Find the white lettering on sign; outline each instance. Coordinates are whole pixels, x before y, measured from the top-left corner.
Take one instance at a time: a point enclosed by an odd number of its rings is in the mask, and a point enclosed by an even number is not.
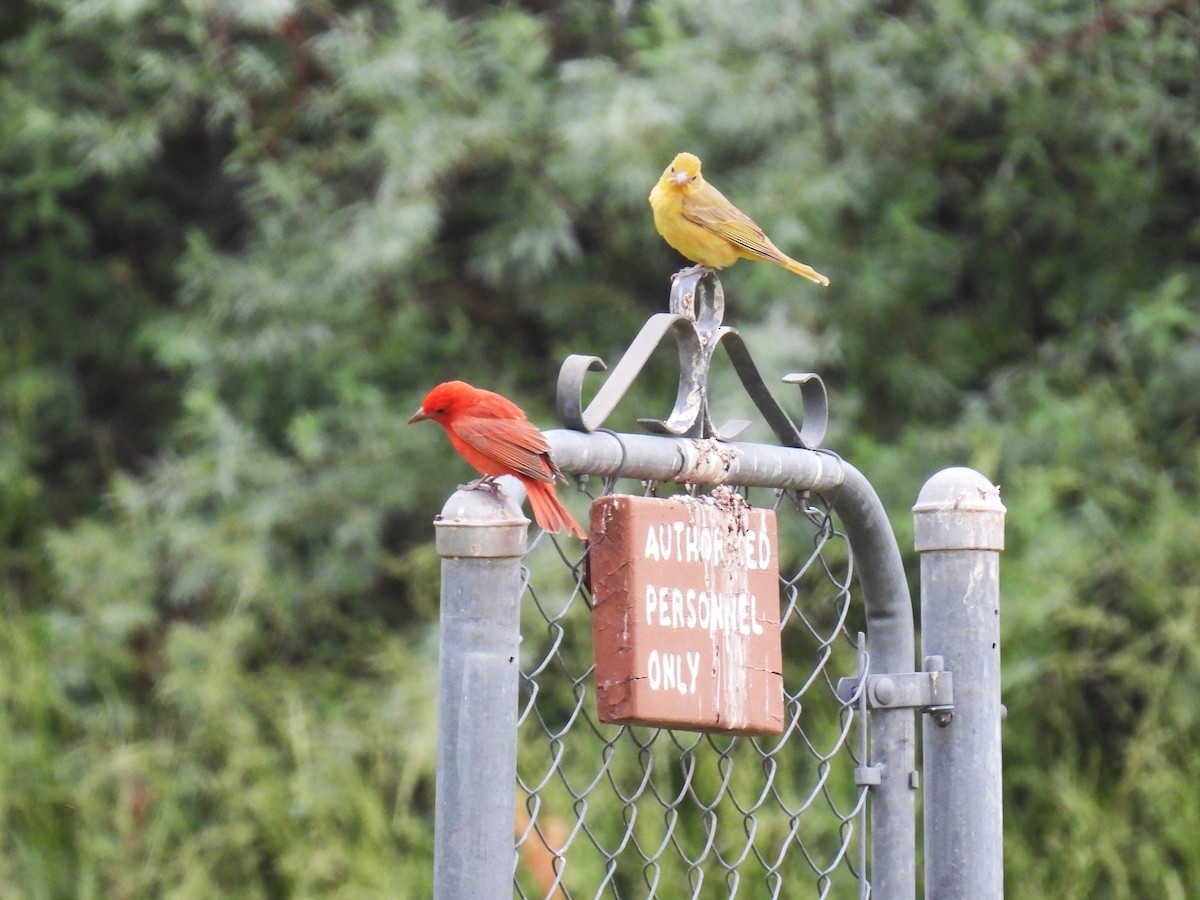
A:
[[[757,613],[757,596],[745,591],[729,594],[664,587],[660,588],[647,584],[645,594],[645,620],[647,624],[664,628],[676,629],[683,628],[725,634],[759,635],[764,633],[762,622]]]
[[[770,568],[772,552],[769,534],[765,531],[748,530],[741,534],[733,536],[733,546],[729,544],[730,536],[724,527],[675,522],[648,524],[643,557],[656,562],[669,561],[723,565],[739,562],[752,571]]]
[[[697,691],[697,682],[700,669],[700,652],[691,650],[685,653],[665,652],[651,649],[647,661],[647,681],[652,691],[668,691],[673,690],[685,695],[694,695]]]

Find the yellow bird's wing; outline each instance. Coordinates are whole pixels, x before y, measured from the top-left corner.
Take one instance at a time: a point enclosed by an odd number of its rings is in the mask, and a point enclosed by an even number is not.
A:
[[[722,193],[708,183],[701,190],[683,198],[682,213],[685,218],[750,253],[758,257],[778,262],[783,256],[758,225],[729,201]]]

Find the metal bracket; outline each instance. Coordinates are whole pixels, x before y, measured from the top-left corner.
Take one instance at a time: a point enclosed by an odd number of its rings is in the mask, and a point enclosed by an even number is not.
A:
[[[868,709],[918,708],[934,716],[937,723],[943,727],[949,723],[953,715],[953,688],[952,673],[943,670],[943,659],[938,656],[929,656],[924,660],[924,671],[908,673],[867,675],[865,681],[865,698]],[[860,682],[859,677],[844,677],[839,680],[836,693],[842,703],[849,703],[859,696]]]
[[[800,427],[771,394],[737,329],[723,325],[724,297],[720,282],[713,273],[700,271],[674,279],[668,312],[652,315],[586,407],[582,399],[585,375],[607,368],[598,357],[576,354],[567,357],[560,370],[557,389],[558,414],[565,427],[589,433],[599,429],[633,382],[661,341],[671,334],[678,346],[679,382],[674,409],[666,419],[639,418],[639,423],[651,433],[680,437],[711,438],[730,442],[752,422],[738,418],[717,426],[711,420],[707,393],[710,364],[718,346],[723,346],[744,389],[784,446],[816,449],[824,439],[828,417],[828,400],[824,382],[814,373],[792,373],[783,378],[784,383],[799,385],[803,414]]]
[[[855,784],[859,786],[879,786],[882,782],[882,769],[878,766],[861,766],[854,769]]]

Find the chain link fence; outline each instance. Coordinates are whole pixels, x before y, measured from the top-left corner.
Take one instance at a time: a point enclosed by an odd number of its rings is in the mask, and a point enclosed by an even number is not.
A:
[[[564,471],[650,485],[740,484],[749,503],[776,509],[786,727],[778,737],[737,737],[600,723],[597,714],[586,549],[535,531],[530,545],[518,502],[493,491],[459,491],[448,500],[436,524],[442,574],[433,894],[440,899],[533,897],[881,897],[914,900],[922,876],[929,896],[1003,898],[998,569],[1005,515],[996,487],[972,469],[946,468],[926,482],[914,507],[915,545],[921,561],[921,668],[916,667],[912,604],[898,546],[879,498],[859,470],[825,451],[666,437],[554,431],[546,435]],[[924,866],[917,872],[917,791],[924,792]],[[922,729],[922,766],[916,760],[916,718]]]
[[[437,522],[442,571],[434,884],[438,900],[508,896],[510,882],[520,898],[779,896],[915,898],[918,880],[916,719],[921,716],[925,779],[925,882],[931,896],[999,899],[1003,895],[999,671],[999,553],[1003,548],[1004,510],[996,487],[972,469],[947,468],[926,482],[914,508],[915,548],[921,556],[922,665],[916,666],[914,612],[899,547],[883,504],[864,474],[821,445],[828,417],[824,384],[814,373],[791,373],[781,380],[799,387],[805,414],[799,427],[770,393],[737,330],[723,326],[724,294],[712,273],[698,272],[674,279],[668,312],[652,315],[587,404],[585,376],[605,366],[597,357],[574,354],[564,359],[556,392],[562,429],[544,433],[556,463],[585,491],[594,477],[607,494],[698,490],[699,485],[735,487],[749,504],[776,510],[784,703],[782,735],[747,737],[602,723],[597,716],[587,549],[536,531],[527,547],[526,520],[496,492],[459,492],[450,498]],[[602,424],[659,345],[669,335],[677,346],[680,377],[675,406],[667,420],[638,420],[650,434],[618,434]],[[707,401],[709,364],[722,345],[742,386],[780,444],[738,443],[742,419],[714,427]],[[515,841],[511,832],[514,773],[517,811]],[[959,701],[953,683],[969,686]]]
[[[736,896],[866,897],[871,892],[866,881],[866,788],[856,776],[866,764],[867,730],[860,692],[843,702],[835,691],[839,678],[864,674],[868,663],[861,636],[863,611],[851,601],[855,558],[824,497],[803,491],[758,489],[743,492],[752,504],[775,508],[779,527],[785,726],[780,736],[740,737],[607,724],[596,716],[586,555],[575,541],[537,535],[522,563],[520,686],[517,765],[516,894],[522,898]],[[644,492],[637,481],[625,487]]]
[[[748,503],[777,510],[785,731],[776,737],[733,737],[600,723],[597,717],[586,550],[535,531],[530,545],[517,497],[494,491],[458,491],[435,520],[442,575],[433,895],[438,898],[567,897],[795,896],[915,899],[919,881],[916,826],[918,790],[925,794],[924,884],[929,896],[1003,898],[999,620],[999,564],[1005,512],[996,487],[973,469],[946,468],[927,481],[914,508],[914,543],[921,560],[921,666],[917,668],[913,610],[899,549],[880,498],[860,471],[827,451],[685,438],[560,430],[545,434],[563,471],[650,485],[740,485]],[[922,767],[915,758],[917,717],[922,729]]]

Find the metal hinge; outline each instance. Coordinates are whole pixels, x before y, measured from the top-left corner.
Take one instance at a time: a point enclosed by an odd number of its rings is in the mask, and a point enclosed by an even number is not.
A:
[[[944,660],[939,656],[925,657],[923,671],[897,674],[870,674],[866,676],[865,697],[867,709],[918,708],[931,715],[940,726],[947,726],[953,717],[952,673],[943,670]],[[858,695],[860,678],[856,677],[844,677],[838,681],[837,696],[844,703],[850,702]]]

